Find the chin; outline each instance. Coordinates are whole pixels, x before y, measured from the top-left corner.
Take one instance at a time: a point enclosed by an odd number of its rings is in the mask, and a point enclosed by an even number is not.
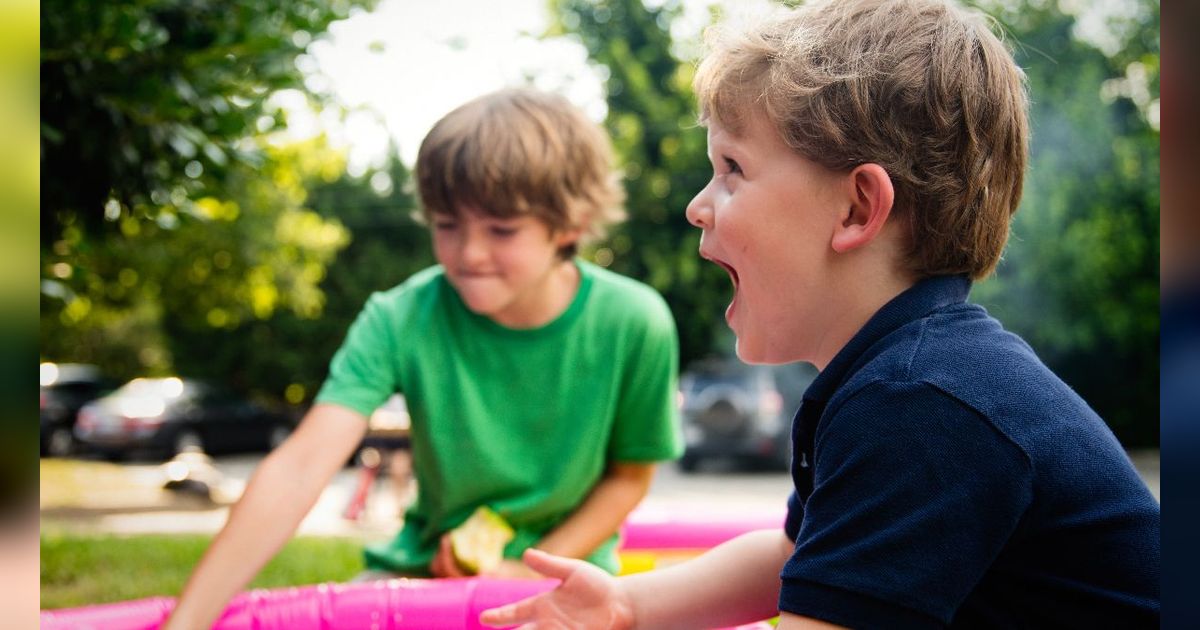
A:
[[[761,349],[749,347],[739,338],[735,342],[735,353],[739,360],[748,364],[765,364],[770,363],[765,358]]]
[[[735,352],[738,359],[745,363],[753,365],[775,365],[788,363],[798,360],[783,355],[778,352],[772,352],[770,348],[755,347],[744,343],[739,337],[735,343]]]
[[[473,295],[460,291],[459,296],[468,309],[478,314],[486,314],[499,309],[501,301],[494,296],[477,294]]]
[[[469,311],[477,315],[486,316],[491,316],[492,313],[497,310],[491,303],[480,303],[463,300],[463,303]]]

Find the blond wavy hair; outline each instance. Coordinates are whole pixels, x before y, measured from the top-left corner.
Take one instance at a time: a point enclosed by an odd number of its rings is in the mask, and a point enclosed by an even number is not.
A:
[[[880,164],[891,178],[896,193],[893,214],[908,226],[906,261],[914,275],[966,274],[976,280],[990,275],[1001,257],[1021,195],[1028,152],[1028,106],[1024,75],[984,15],[941,0],[817,0],[800,8],[762,16],[740,27],[713,27],[706,34],[707,54],[693,79],[703,123],[711,119],[737,135],[744,131],[749,116],[765,114],[787,145],[799,155],[838,172],[867,163]]]

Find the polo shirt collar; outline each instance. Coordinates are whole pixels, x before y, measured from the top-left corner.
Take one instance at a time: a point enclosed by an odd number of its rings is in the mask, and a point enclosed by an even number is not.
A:
[[[895,330],[932,312],[952,304],[965,302],[972,283],[966,275],[949,276],[935,276],[921,280],[888,302],[878,310],[838,353],[807,389],[804,395],[805,400],[828,401],[836,391],[849,377],[857,362],[872,345]]]

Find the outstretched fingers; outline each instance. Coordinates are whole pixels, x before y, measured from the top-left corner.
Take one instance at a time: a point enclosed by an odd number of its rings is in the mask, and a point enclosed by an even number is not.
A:
[[[584,561],[556,556],[534,548],[528,548],[523,555],[523,560],[526,565],[535,571],[547,577],[563,580],[567,578],[582,565],[586,565]]]
[[[561,580],[561,584],[553,590],[530,598],[483,612],[480,616],[480,623],[489,626],[516,625],[525,630],[555,630],[569,627],[588,628],[613,628],[614,613],[619,613],[620,605],[614,579],[606,573],[582,560],[560,557],[535,549],[527,549],[522,557],[526,566],[547,577]]]
[[[546,595],[537,595],[514,603],[483,611],[479,619],[480,623],[486,626],[497,627],[511,626],[517,624],[527,624],[535,619],[535,601]],[[526,626],[521,627],[532,627],[532,625]]]
[[[537,606],[542,600],[554,596],[552,591],[482,612],[479,621],[485,626],[510,626],[520,624],[520,629],[538,628]],[[564,580],[574,572],[583,561],[559,557],[530,547],[523,553],[523,562],[531,569],[547,577]]]

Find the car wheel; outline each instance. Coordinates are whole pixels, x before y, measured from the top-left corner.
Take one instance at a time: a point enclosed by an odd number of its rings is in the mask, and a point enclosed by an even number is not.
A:
[[[698,467],[700,458],[694,454],[685,452],[681,458],[678,461],[679,468],[686,473],[691,473],[696,471]]]
[[[182,429],[176,434],[173,444],[174,455],[188,451],[195,451],[204,452],[204,446],[202,436],[195,429]]]
[[[292,432],[289,427],[282,425],[275,425],[270,431],[268,435],[268,446],[269,450],[273,450],[282,444],[290,436]]]
[[[70,430],[64,426],[53,429],[47,440],[46,449],[47,454],[52,457],[65,457],[72,454],[74,450],[74,439]]]

